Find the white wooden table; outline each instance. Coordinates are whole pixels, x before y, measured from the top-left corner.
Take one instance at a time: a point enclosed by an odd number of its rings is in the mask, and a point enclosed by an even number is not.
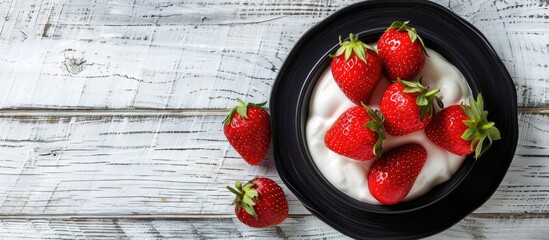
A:
[[[89,239],[212,238],[341,238],[345,237],[311,215],[286,188],[291,216],[278,227],[263,229],[248,228],[233,217],[232,195],[223,188],[238,179],[247,180],[257,176],[270,177],[281,183],[274,166],[272,154],[258,167],[249,167],[228,144],[222,132],[222,119],[237,97],[256,102],[267,100],[276,74],[294,44],[306,30],[336,10],[357,1],[241,0],[213,1],[203,0],[152,1],[142,0],[0,0],[0,181],[0,238]],[[441,4],[468,20],[485,34],[509,70],[518,91],[520,139],[513,163],[497,192],[481,207],[457,224],[433,238],[497,238],[520,239],[549,237],[549,4],[546,0],[508,0],[498,1],[436,0]]]

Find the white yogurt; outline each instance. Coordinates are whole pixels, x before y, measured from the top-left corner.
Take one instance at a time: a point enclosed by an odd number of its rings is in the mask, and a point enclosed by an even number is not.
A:
[[[346,194],[360,201],[372,204],[381,204],[369,193],[367,175],[374,160],[362,161],[356,161],[337,154],[328,149],[324,142],[324,137],[331,126],[340,115],[348,109],[355,106],[344,94],[337,85],[332,76],[330,66],[321,76],[311,96],[306,131],[307,144],[312,157],[319,170],[332,185]],[[427,159],[410,192],[403,201],[410,200],[420,196],[427,192],[433,187],[448,180],[457,170],[462,163],[465,157],[458,156],[444,150],[429,140],[425,135],[424,129],[405,136],[392,136],[388,134],[383,144],[383,152],[404,144],[414,142],[422,145],[427,151]],[[439,95],[446,107],[464,102],[471,96],[471,92],[465,79],[461,72],[434,50],[426,49],[430,57],[426,57],[425,65],[422,71],[418,76],[423,76],[423,84],[428,86],[432,89],[437,88],[441,89]],[[382,95],[391,82],[384,77],[382,77],[371,98],[369,106],[375,109],[379,109]]]

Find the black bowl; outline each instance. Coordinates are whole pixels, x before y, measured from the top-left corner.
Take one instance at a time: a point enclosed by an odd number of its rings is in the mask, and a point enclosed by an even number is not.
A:
[[[417,1],[373,0],[352,5],[338,11],[309,30],[297,43],[287,58],[278,75],[272,91],[270,105],[272,120],[274,153],[277,170],[286,185],[310,211],[320,219],[341,232],[355,238],[415,238],[424,237],[441,231],[456,223],[485,202],[499,186],[513,158],[518,136],[516,105],[516,93],[512,79],[499,58],[483,35],[472,25],[445,8],[431,2]],[[495,121],[502,134],[502,140],[496,141],[490,150],[476,162],[470,155],[450,180],[437,186],[424,195],[416,199],[389,206],[367,204],[351,198],[331,185],[318,170],[309,153],[305,138],[305,126],[308,115],[309,99],[319,77],[330,64],[328,54],[334,52],[338,45],[338,37],[358,32],[364,42],[375,42],[383,32],[394,20],[410,20],[424,40],[426,45],[439,53],[460,70],[467,80],[475,97],[480,91],[485,99],[486,109],[490,111],[489,119]]]

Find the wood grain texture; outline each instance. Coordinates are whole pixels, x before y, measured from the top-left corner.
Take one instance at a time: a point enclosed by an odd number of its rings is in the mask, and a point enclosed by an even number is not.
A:
[[[135,108],[224,109],[232,106],[236,97],[257,101],[268,99],[275,76],[292,47],[305,31],[331,13],[358,0],[348,1],[341,0],[309,1],[288,0],[274,2],[265,0],[225,1],[190,0],[184,1],[96,1],[78,0],[64,1],[42,0],[0,0],[0,81],[4,87],[0,88],[0,108]],[[548,77],[549,5],[546,1],[531,0],[523,1],[492,1],[439,0],[434,1],[447,7],[475,25],[486,35],[505,64],[516,83],[519,105],[526,107],[548,107],[549,100],[546,96],[549,88]]]
[[[237,97],[255,101],[268,100],[274,79],[289,51],[305,31],[335,11],[360,0],[285,1],[253,0],[234,1],[192,0],[165,1],[129,0],[0,0],[0,152],[0,239],[142,239],[171,238],[179,239],[232,238],[285,239],[291,238],[340,239],[344,237],[311,215],[286,188],[292,217],[276,228],[258,230],[245,227],[232,216],[231,195],[222,188],[237,179],[244,180],[259,176],[270,177],[281,183],[275,169],[271,152],[260,167],[248,167],[225,140],[220,125],[223,115]],[[518,102],[523,112],[519,115],[520,139],[515,159],[501,186],[488,202],[458,224],[433,238],[545,239],[548,233],[549,165],[548,161],[549,107],[549,66],[549,2],[536,0],[477,1],[463,0],[434,0],[472,23],[484,33],[508,69],[517,87]],[[24,112],[12,109],[33,109]],[[155,215],[166,219],[152,219]]]
[[[314,217],[300,217],[288,219],[278,226],[264,229],[256,229],[245,226],[234,218],[218,219],[195,219],[159,220],[149,219],[145,220],[123,219],[78,219],[74,220],[54,219],[19,220],[0,220],[0,238],[19,239],[168,239],[234,239],[238,238],[271,239],[349,239]],[[549,233],[549,219],[543,218],[515,218],[511,217],[487,218],[480,216],[469,216],[444,232],[435,235],[428,239],[545,239]]]
[[[4,154],[0,164],[0,201],[0,215],[75,215],[174,214],[233,214],[232,195],[223,188],[238,179],[245,180],[258,176],[266,176],[281,183],[275,169],[271,153],[259,167],[249,167],[228,144],[222,132],[221,123],[223,116],[63,116],[36,116],[0,117],[0,151]],[[521,212],[542,213],[549,212],[548,200],[549,184],[546,180],[549,172],[548,153],[549,140],[545,137],[549,132],[549,115],[520,114],[520,140],[516,156],[510,169],[499,189],[489,201],[476,211],[480,213]],[[285,188],[290,204],[290,213],[295,214],[309,213],[289,191]]]
[[[170,117],[157,116],[137,117],[114,116],[70,117],[28,117],[20,116],[16,118],[1,118],[0,145],[4,154],[0,170],[0,178],[5,184],[0,187],[0,213],[5,215],[20,214],[120,214],[159,213],[170,214],[187,213],[191,214],[230,213],[232,197],[223,188],[238,179],[244,180],[259,176],[274,178],[280,183],[271,157],[259,167],[249,167],[227,143],[222,132],[222,116],[192,116]],[[293,212],[303,213],[303,209],[294,196],[289,197]]]

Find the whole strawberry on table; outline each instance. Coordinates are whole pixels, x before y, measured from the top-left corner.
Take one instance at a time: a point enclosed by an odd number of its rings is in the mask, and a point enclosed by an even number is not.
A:
[[[240,181],[236,181],[235,188],[228,186],[226,188],[236,195],[234,202],[235,206],[235,213],[238,219],[243,223],[252,227],[265,227],[277,225],[285,220],[288,216],[288,205],[283,189],[275,182],[268,178],[257,178],[243,185]]]
[[[240,99],[237,99],[239,105],[234,107],[227,116],[224,121],[224,133],[230,144],[232,145],[245,161],[252,165],[258,165],[264,158],[268,150],[271,141],[270,124],[270,115],[262,108],[267,102],[257,103],[246,103]]]
[[[286,219],[288,215],[288,204],[283,190],[277,183],[268,178],[258,177],[243,185],[240,181],[236,181],[235,188],[228,186],[226,188],[236,195],[234,202],[235,206],[235,213],[238,219],[245,224],[252,227],[266,227],[275,225],[280,223]],[[238,98],[239,105],[234,107],[227,116],[224,121],[224,132],[229,142],[248,164],[257,165],[263,160],[269,148],[271,136],[270,133],[270,115],[262,108],[267,102],[257,104],[253,103],[246,103]]]

